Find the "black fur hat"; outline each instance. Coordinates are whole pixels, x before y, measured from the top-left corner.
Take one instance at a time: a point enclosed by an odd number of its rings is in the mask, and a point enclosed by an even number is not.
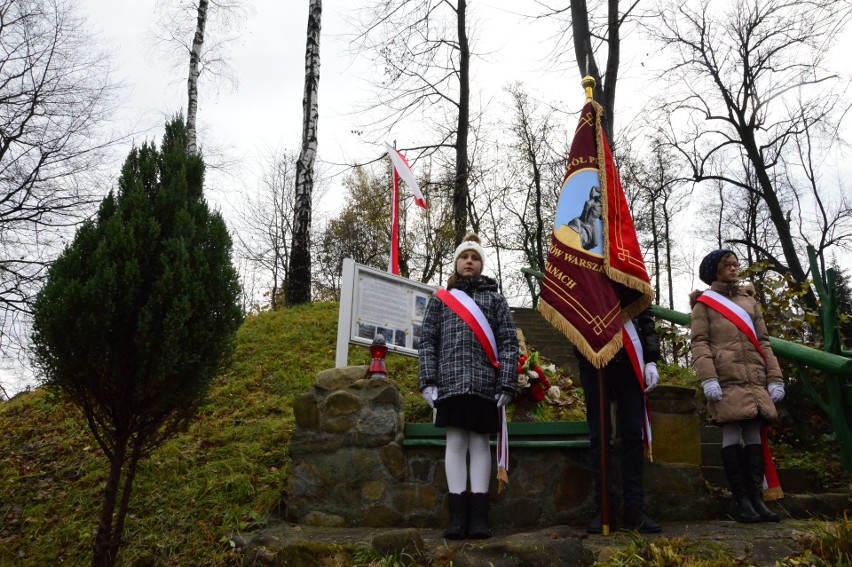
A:
[[[719,249],[711,252],[705,256],[700,265],[699,270],[699,279],[707,285],[711,285],[717,278],[719,264],[723,256],[729,253],[734,254],[730,249]]]

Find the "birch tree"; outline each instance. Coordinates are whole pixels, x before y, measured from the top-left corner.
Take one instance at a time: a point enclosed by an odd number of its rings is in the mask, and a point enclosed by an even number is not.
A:
[[[227,54],[230,44],[237,38],[239,29],[247,14],[247,8],[244,0],[160,0],[157,7],[159,15],[155,40],[160,52],[171,60],[176,71],[184,69],[188,58],[186,124],[190,153],[198,152],[197,125],[199,98],[199,84],[203,74],[207,74],[214,78],[236,85],[237,81],[229,65]]]
[[[187,83],[188,98],[186,124],[188,144],[187,149],[192,154],[197,153],[196,128],[196,122],[198,102],[198,80],[200,73],[200,62],[207,20],[208,0],[198,0],[196,27],[190,51],[189,73]]]
[[[303,100],[303,119],[301,149],[296,165],[295,198],[292,243],[290,249],[290,260],[287,271],[286,296],[287,304],[291,306],[311,301],[311,238],[312,194],[314,182],[314,172],[318,141],[317,135],[318,121],[318,90],[320,75],[320,39],[322,4],[321,0],[310,0],[308,18],[305,63],[305,80]]]

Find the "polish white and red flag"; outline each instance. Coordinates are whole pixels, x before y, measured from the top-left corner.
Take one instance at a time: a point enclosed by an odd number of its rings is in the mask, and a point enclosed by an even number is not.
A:
[[[422,208],[428,208],[424,198],[418,186],[415,178],[404,156],[389,144],[385,143],[386,148],[393,165],[393,182],[391,204],[391,215],[392,219],[391,234],[391,246],[388,271],[395,275],[399,275],[398,253],[399,209],[399,179],[401,178],[408,186],[413,196],[415,204]]]

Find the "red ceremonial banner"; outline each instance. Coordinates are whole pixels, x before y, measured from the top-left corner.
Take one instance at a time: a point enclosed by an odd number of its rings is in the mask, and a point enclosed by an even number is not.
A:
[[[651,304],[653,294],[635,231],[633,221],[610,150],[600,122],[601,107],[591,100],[584,107],[572,142],[565,179],[557,205],[555,224],[541,288],[539,311],[576,346],[581,354],[597,368],[604,367],[622,347],[622,323],[637,315]]]

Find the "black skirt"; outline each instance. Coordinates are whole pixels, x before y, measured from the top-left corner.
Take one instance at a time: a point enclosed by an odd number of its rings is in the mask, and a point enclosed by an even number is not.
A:
[[[500,425],[498,409],[494,400],[489,400],[473,395],[461,395],[451,397],[441,401],[436,404],[437,411],[435,421],[436,427],[456,427],[482,434],[496,434],[499,430]]]

